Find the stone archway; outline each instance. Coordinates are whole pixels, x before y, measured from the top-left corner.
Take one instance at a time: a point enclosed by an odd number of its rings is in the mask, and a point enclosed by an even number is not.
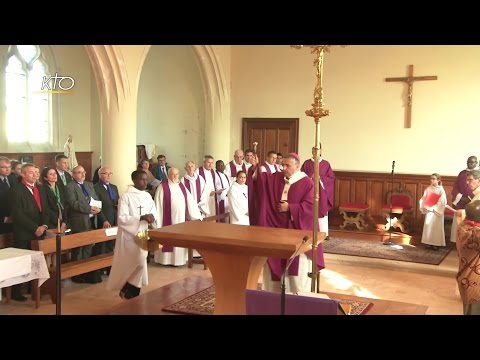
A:
[[[126,189],[126,185],[130,183],[129,177],[136,160],[136,152],[129,149],[135,149],[136,143],[136,112],[138,88],[141,73],[145,59],[151,46],[103,45],[86,45],[86,50],[92,64],[99,95],[100,107],[102,115],[102,161],[115,169],[117,183],[122,194]],[[206,152],[222,156],[227,156],[229,152],[229,142],[219,142],[214,136],[219,133],[230,135],[230,99],[226,79],[214,48],[209,45],[193,45],[199,63],[204,85],[206,117],[205,141],[206,147]]]

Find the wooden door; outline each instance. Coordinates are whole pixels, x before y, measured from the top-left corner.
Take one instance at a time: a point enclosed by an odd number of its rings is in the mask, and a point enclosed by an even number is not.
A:
[[[243,149],[253,149],[253,142],[258,142],[257,149],[258,158],[261,162],[265,160],[268,152],[271,150],[282,153],[284,156],[290,152],[294,152],[298,153],[298,138],[299,118],[243,118],[243,134],[242,145]]]

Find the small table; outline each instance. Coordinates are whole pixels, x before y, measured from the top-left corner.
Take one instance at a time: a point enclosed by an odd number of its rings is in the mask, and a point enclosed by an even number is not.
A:
[[[368,223],[365,222],[365,218],[366,212],[369,208],[368,204],[348,203],[340,204],[339,209],[340,213],[344,216],[344,221],[340,228],[343,229],[350,224],[356,225],[358,230],[362,230],[368,227]]]
[[[38,279],[38,287],[40,287],[50,276],[46,263],[44,255],[42,251],[35,251],[9,247],[11,248],[0,249],[0,289],[6,287]],[[1,299],[1,290],[0,292],[0,301]],[[7,296],[7,301],[9,300]]]

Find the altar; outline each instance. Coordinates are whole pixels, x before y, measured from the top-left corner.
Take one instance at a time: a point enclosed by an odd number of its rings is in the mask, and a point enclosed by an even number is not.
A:
[[[313,231],[262,227],[197,221],[189,221],[183,223],[172,225],[149,231],[150,238],[159,244],[195,249],[201,254],[211,272],[216,291],[215,296],[215,314],[246,314],[245,300],[247,289],[257,289],[258,280],[264,265],[268,257],[291,258],[296,252],[301,253],[309,250]],[[319,242],[323,241],[324,233],[319,233]],[[303,241],[304,237],[308,237],[307,242]]]

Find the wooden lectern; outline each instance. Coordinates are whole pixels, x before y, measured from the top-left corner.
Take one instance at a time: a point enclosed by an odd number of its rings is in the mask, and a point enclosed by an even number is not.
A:
[[[202,255],[211,272],[215,288],[215,314],[246,314],[246,289],[257,289],[258,280],[264,265],[268,257],[290,258],[298,249],[298,253],[302,253],[310,249],[312,231],[261,227],[197,221],[190,221],[149,231],[150,238],[160,244],[195,249]],[[302,243],[305,236],[309,238],[308,242]]]

